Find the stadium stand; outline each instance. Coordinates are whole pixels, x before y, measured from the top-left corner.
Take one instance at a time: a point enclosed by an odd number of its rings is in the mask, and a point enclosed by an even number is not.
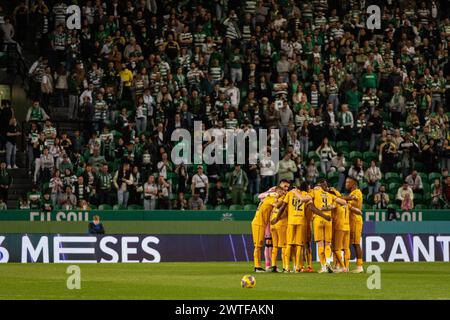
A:
[[[33,50],[24,50],[24,55],[38,55],[29,69],[29,102],[26,118],[16,120],[8,102],[2,100],[1,123],[1,148],[5,161],[0,173],[2,200],[7,204],[9,190],[17,187],[11,176],[23,171],[34,182],[16,205],[19,209],[73,209],[86,207],[104,210],[185,208],[195,192],[199,192],[203,209],[229,210],[254,210],[258,194],[273,185],[283,176],[298,183],[304,180],[314,183],[318,178],[326,177],[342,191],[344,176],[349,175],[360,181],[370,207],[383,186],[390,199],[384,206],[398,209],[405,203],[397,202],[405,178],[415,169],[423,185],[423,193],[411,192],[416,208],[446,208],[450,199],[449,95],[450,81],[448,54],[450,20],[445,1],[426,2],[418,1],[371,1],[382,7],[381,30],[366,29],[367,12],[360,1],[225,0],[221,1],[119,1],[115,0],[79,1],[82,14],[82,30],[67,30],[65,12],[70,1],[35,0],[28,6],[19,3],[10,16],[0,13],[2,43],[32,44]],[[201,174],[195,165],[173,165],[171,133],[178,127],[192,131],[194,121],[202,121],[205,129],[214,128],[216,133],[278,128],[281,134],[280,163],[294,169],[282,175],[261,162],[254,166],[247,161],[240,172],[231,165],[204,165]],[[27,159],[21,169],[15,167],[17,146]],[[379,170],[380,176],[369,170]],[[50,200],[43,196],[48,191]]]

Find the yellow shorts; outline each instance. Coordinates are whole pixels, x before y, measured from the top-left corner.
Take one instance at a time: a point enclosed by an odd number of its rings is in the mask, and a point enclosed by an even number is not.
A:
[[[314,239],[316,242],[319,241],[323,241],[331,243],[332,241],[332,222],[330,221],[318,220],[314,220],[313,224],[314,230]]]
[[[363,226],[363,222],[354,222],[350,224],[350,243],[353,244],[359,244],[361,243],[361,239]]]
[[[348,249],[350,245],[350,231],[335,230],[333,234],[333,249],[335,250],[339,250]]]
[[[271,226],[270,231],[271,231],[273,247],[283,248],[286,247],[287,241],[287,224],[279,226],[275,225],[276,226]]]
[[[303,245],[305,242],[307,225],[305,224],[301,224],[303,225],[288,225],[287,230],[287,244],[292,245]]]
[[[252,223],[252,228],[253,242],[255,247],[260,247],[261,249],[264,245],[265,231],[265,227],[264,227],[260,225],[256,225]]]

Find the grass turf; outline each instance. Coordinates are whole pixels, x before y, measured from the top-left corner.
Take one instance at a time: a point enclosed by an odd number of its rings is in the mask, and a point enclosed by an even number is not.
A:
[[[381,270],[381,290],[371,290],[367,289],[367,279],[372,274],[295,274],[251,273],[252,265],[248,263],[171,263],[149,264],[80,264],[81,272],[81,290],[69,290],[66,286],[67,276],[66,272],[67,264],[0,264],[0,300],[11,299],[176,299],[182,300],[201,299],[318,299],[450,299],[450,263],[377,263]],[[245,274],[253,274],[257,281],[256,287],[252,289],[244,289],[240,287],[240,279]]]

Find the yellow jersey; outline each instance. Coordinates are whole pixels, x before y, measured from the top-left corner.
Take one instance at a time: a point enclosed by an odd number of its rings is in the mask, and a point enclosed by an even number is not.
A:
[[[278,228],[279,227],[286,226],[288,223],[288,216],[286,213],[283,217],[278,220],[274,225],[274,227]],[[272,211],[271,218],[270,218],[271,220],[275,218],[278,214],[279,216],[279,209],[275,207],[274,207]],[[284,209],[287,210],[287,209],[288,208]]]
[[[352,191],[349,196],[353,196],[356,197],[356,200],[352,200],[347,203],[349,203],[349,207],[355,207],[362,211],[363,201],[363,197],[362,193],[360,189],[356,189]],[[356,214],[352,213],[350,217],[350,220],[353,222],[363,222],[363,219],[361,215]]]
[[[337,197],[325,191],[320,187],[316,187],[310,191],[310,195],[313,199],[313,202],[316,208],[320,210],[324,207],[333,205],[334,202]],[[321,221],[328,222],[325,219],[315,214],[314,219],[323,220]],[[331,210],[326,210],[328,211],[322,211],[323,214],[331,216],[332,212]]]
[[[287,204],[287,208],[288,224],[293,225],[300,225],[308,223],[306,220],[305,207],[308,202],[303,202],[298,198],[296,197],[295,193],[291,190],[286,194],[283,201]],[[309,194],[303,191],[297,190],[302,196],[306,196]]]
[[[265,226],[269,223],[269,219],[273,208],[273,204],[277,201],[278,197],[278,194],[272,194],[264,198],[264,200],[260,202],[256,211],[252,224],[255,225]]]
[[[333,229],[343,231],[350,231],[350,222],[349,218],[350,214],[349,210],[348,205],[341,205],[337,203],[335,203],[336,207],[337,208],[333,210]],[[337,197],[341,197],[341,195],[339,191],[335,190],[336,195]]]

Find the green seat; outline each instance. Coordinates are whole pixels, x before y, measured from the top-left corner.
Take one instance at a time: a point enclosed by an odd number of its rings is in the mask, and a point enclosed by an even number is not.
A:
[[[318,155],[317,155],[315,151],[309,151],[307,155],[308,159],[314,159],[316,161],[320,161],[320,159]]]
[[[429,174],[428,179],[430,183],[433,183],[435,179],[440,179],[442,175],[440,173],[436,172],[433,172]]]
[[[418,172],[418,176],[420,176],[422,180],[422,183],[428,183],[428,174],[424,172]]]
[[[396,194],[398,190],[401,186],[402,184],[395,182],[391,182],[393,183],[389,183],[388,189],[390,192],[394,192]]]
[[[368,185],[367,182],[360,182],[359,185],[360,190],[366,190],[368,189]]]
[[[244,204],[253,204],[253,196],[251,194],[247,193],[245,193],[243,198]]]
[[[92,204],[89,205],[91,211],[92,210],[97,210],[98,209],[97,206],[96,206]]]
[[[228,206],[221,204],[223,205],[219,205],[215,207],[216,212],[217,211],[221,211],[228,210]]]
[[[142,206],[134,204],[128,206],[128,210],[142,210],[143,208]]]
[[[255,204],[259,204],[260,201],[258,195],[259,197],[259,194],[255,194],[253,197],[253,203]]]
[[[417,204],[416,206],[415,204],[415,209],[419,210],[423,210],[427,209],[427,206],[422,204]]]
[[[396,204],[389,204],[387,207],[390,209],[400,210],[400,206]]]
[[[336,144],[335,152],[341,152],[345,154],[347,154],[346,157],[347,159],[350,149],[349,145],[347,141],[338,141]]]
[[[385,175],[385,181],[389,182],[387,183],[397,182],[401,181],[399,174],[395,172],[387,172]]]
[[[361,152],[357,151],[352,151],[351,153],[350,151],[349,157],[351,161],[352,161],[357,158],[363,159],[361,158],[363,158],[363,154]]]
[[[124,206],[119,204],[117,204],[113,206],[113,210],[117,211],[120,210],[124,210],[128,209]]]
[[[101,210],[111,210],[113,209],[111,205],[107,204],[103,204],[99,205],[98,209]]]
[[[364,162],[369,163],[370,163],[371,160],[377,160],[378,158],[378,157],[377,153],[369,151],[367,151],[363,153],[363,158]]]
[[[214,206],[210,204],[207,204],[204,206],[205,210],[214,210]]]
[[[330,184],[334,185],[338,182],[339,176],[339,172],[335,171],[333,172],[328,172],[328,173],[327,177],[329,182],[330,182]]]
[[[336,144],[336,148],[339,149],[344,148],[349,149],[350,146],[349,145],[348,141],[338,141]]]
[[[230,205],[229,210],[242,210],[243,208],[241,205],[237,204],[232,204],[234,205]]]
[[[244,210],[247,211],[256,211],[257,207],[257,206],[252,204],[248,204],[244,206]]]

